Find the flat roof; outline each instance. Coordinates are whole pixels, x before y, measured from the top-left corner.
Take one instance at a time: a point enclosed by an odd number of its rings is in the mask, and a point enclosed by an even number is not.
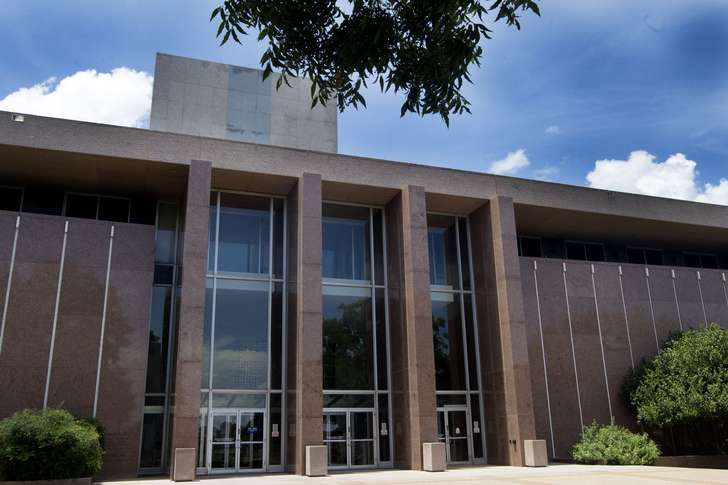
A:
[[[233,176],[237,171],[271,177],[296,178],[305,173],[319,173],[332,194],[361,191],[367,187],[377,188],[384,197],[407,185],[423,186],[434,205],[452,202],[464,212],[476,208],[486,200],[498,196],[512,197],[515,204],[528,208],[550,208],[565,211],[583,212],[728,229],[728,207],[723,206],[625,193],[433,166],[232,141],[195,136],[29,115],[21,122],[12,121],[10,112],[0,111],[0,156],[13,147],[92,156],[102,161],[104,157],[175,165],[180,168],[194,160],[211,161],[215,171]]]

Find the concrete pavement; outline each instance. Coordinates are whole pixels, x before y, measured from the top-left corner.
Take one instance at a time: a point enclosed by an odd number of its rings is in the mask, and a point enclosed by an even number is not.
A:
[[[496,466],[455,468],[441,473],[433,473],[404,470],[383,470],[352,473],[334,473],[326,477],[314,478],[284,474],[244,475],[221,477],[201,477],[198,485],[299,485],[303,484],[342,485],[387,485],[404,484],[408,485],[513,484],[596,484],[600,485],[635,484],[728,484],[728,470],[633,466],[592,466],[565,464],[558,464],[543,468],[508,467]],[[172,485],[172,481],[156,479],[142,479],[133,481],[124,481],[123,485]]]

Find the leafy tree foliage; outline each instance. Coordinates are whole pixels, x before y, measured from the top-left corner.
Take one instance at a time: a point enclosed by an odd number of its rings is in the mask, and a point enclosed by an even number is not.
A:
[[[519,16],[526,12],[541,14],[536,0],[234,0],[227,0],[212,11],[211,19],[219,22],[217,33],[222,45],[231,40],[241,44],[241,37],[251,30],[258,32],[258,41],[266,40],[269,46],[262,56],[260,62],[267,78],[275,68],[281,71],[277,88],[291,76],[303,76],[311,80],[312,106],[336,98],[340,111],[349,106],[367,105],[360,91],[371,82],[378,85],[382,91],[403,91],[406,97],[400,113],[438,114],[449,124],[449,115],[470,112],[470,103],[462,94],[463,81],[471,82],[468,69],[474,64],[479,67],[483,51],[481,40],[491,38],[491,31],[484,23],[485,15],[495,15],[495,21],[503,20],[508,25],[520,29]]]
[[[88,421],[78,420],[65,410],[57,409],[46,410],[23,410],[10,417],[0,421],[0,480],[46,480],[88,477],[96,475],[101,469],[103,452],[97,425]]]
[[[728,419],[728,330],[712,323],[708,328],[690,330],[676,336],[667,342],[653,359],[642,363],[628,379],[625,384],[625,392],[631,407],[635,410],[638,421],[650,427],[662,428],[704,420],[722,421]]]
[[[658,447],[646,434],[636,434],[621,426],[615,425],[600,425],[595,422],[584,428],[579,440],[571,450],[572,457],[577,463],[590,464],[617,465],[652,465],[660,454]]]

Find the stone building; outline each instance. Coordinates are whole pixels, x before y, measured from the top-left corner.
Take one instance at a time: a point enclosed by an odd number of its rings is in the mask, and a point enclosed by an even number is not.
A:
[[[423,443],[444,442],[448,464],[524,464],[524,442],[543,438],[550,460],[565,459],[582,426],[593,421],[635,425],[618,394],[622,379],[632,366],[656,352],[671,332],[714,322],[728,326],[728,208],[338,154],[336,148],[336,111],[332,105],[311,110],[305,81],[278,90],[257,71],[162,55],[158,57],[150,129],[135,129],[0,112],[0,417],[22,409],[62,406],[79,415],[98,417],[108,430],[103,477],[122,478],[175,472],[178,477],[215,473],[304,471],[306,446],[325,446],[329,469],[423,468]]]

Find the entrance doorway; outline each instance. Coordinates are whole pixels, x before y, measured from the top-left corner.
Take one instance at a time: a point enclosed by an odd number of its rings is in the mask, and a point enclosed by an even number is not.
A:
[[[374,409],[346,409],[326,410],[323,414],[323,440],[328,449],[328,463],[330,469],[344,469],[369,468],[377,466],[378,458],[377,444],[375,438]]]
[[[231,410],[214,410],[211,417],[209,473],[235,473],[253,471],[265,471],[267,463],[265,448],[266,424],[265,411],[261,409],[235,409]]]
[[[472,434],[466,406],[446,406],[442,408],[438,408],[438,439],[446,444],[446,452],[447,462],[451,464],[468,464],[473,462],[472,457],[473,444],[472,443]]]

